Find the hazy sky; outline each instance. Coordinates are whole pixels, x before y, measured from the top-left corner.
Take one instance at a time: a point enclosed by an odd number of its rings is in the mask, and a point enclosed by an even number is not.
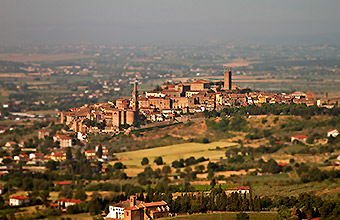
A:
[[[198,43],[214,41],[265,42],[297,41],[302,42],[311,40],[320,42],[329,41],[336,42],[340,32],[340,0],[188,0],[68,0],[0,0],[0,45],[13,44],[35,44],[44,43],[58,44],[81,43],[108,44],[169,44]]]

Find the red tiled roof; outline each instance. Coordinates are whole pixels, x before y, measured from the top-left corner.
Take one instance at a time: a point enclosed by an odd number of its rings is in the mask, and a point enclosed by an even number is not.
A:
[[[23,196],[12,196],[14,197],[10,197],[10,199],[14,199],[21,200],[29,199],[29,197]]]
[[[292,138],[303,139],[308,138],[308,136],[302,135],[296,135],[291,137],[294,137]]]
[[[125,208],[125,210],[136,210],[146,207],[148,207],[163,206],[168,204],[164,201],[158,201],[158,202],[142,203],[138,205],[136,205],[132,207]]]
[[[327,132],[329,132],[338,131],[336,129],[332,129]]]
[[[81,200],[69,199],[59,199],[60,202],[74,203],[78,204],[83,202]]]
[[[71,185],[71,183],[67,181],[59,181],[61,182],[57,182],[54,184],[63,185]]]
[[[65,135],[56,134],[58,135],[54,135],[54,137],[58,137],[60,139],[64,140],[68,140],[73,139]]]
[[[145,203],[139,204],[145,207],[150,207],[159,206],[166,205],[168,204],[164,201],[156,201],[158,202]]]
[[[210,83],[210,82],[203,80],[199,80],[191,83],[197,84],[201,84]]]

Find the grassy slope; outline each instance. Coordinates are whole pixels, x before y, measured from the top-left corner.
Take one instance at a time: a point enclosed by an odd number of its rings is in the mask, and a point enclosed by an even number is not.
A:
[[[210,213],[208,214],[202,214],[185,216],[181,216],[169,218],[161,218],[164,220],[176,219],[181,220],[220,220],[224,219],[223,220],[229,219],[228,220],[236,219],[236,214],[238,213]],[[251,220],[266,220],[273,219],[276,215],[276,213],[248,213],[249,216]]]
[[[197,143],[191,143],[179,144],[162,147],[153,148],[149,149],[119,153],[117,155],[121,162],[128,166],[126,171],[128,175],[135,175],[143,169],[143,166],[140,164],[143,157],[148,157],[150,164],[153,164],[153,160],[158,156],[162,156],[164,162],[170,165],[174,160],[183,159],[193,156],[196,158],[203,157],[208,158],[213,161],[218,159],[224,156],[225,150],[216,150],[216,147],[225,147],[235,145],[234,143],[222,141],[205,144]]]

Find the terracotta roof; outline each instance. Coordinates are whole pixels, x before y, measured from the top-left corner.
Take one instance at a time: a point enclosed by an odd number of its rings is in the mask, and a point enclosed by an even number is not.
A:
[[[159,202],[143,203],[142,203],[138,205],[136,205],[132,207],[125,208],[125,210],[137,210],[143,208],[148,207],[163,206],[168,204],[164,201],[157,201]]]
[[[58,135],[55,135],[53,136],[63,140],[71,140],[73,139],[65,135],[56,134]]]
[[[10,199],[14,199],[21,200],[29,199],[29,197],[23,196],[12,196],[14,197],[10,197]]]
[[[129,200],[122,201],[118,203],[112,205],[112,206],[117,207],[126,208],[124,209],[129,208],[130,208],[130,200],[128,199]],[[136,200],[136,205],[140,205],[142,202],[143,201]]]
[[[327,132],[331,132],[338,131],[336,129],[332,129]]]
[[[210,82],[203,80],[199,80],[191,83],[197,84],[201,84],[210,83]]]
[[[296,135],[291,137],[295,138],[300,139],[308,138],[308,136],[302,135]]]
[[[166,205],[168,204],[164,201],[156,201],[158,202],[145,203],[139,204],[145,207],[150,207],[159,206]]]
[[[59,199],[60,202],[74,203],[78,204],[83,202],[81,200],[69,199]]]
[[[61,182],[57,182],[54,184],[63,185],[71,185],[71,182],[65,181],[59,181]]]

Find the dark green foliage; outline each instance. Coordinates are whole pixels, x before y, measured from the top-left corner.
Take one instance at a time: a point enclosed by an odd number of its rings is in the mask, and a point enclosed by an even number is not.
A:
[[[124,164],[120,162],[116,162],[113,167],[115,170],[125,169],[126,167],[127,166],[123,165]]]
[[[239,220],[249,220],[249,215],[247,213],[241,212],[236,214],[236,219]]]
[[[158,156],[160,157],[156,157],[154,160],[154,164],[155,163],[158,165],[163,165],[163,160],[161,156]]]
[[[243,163],[244,161],[243,157],[241,155],[238,155],[228,158],[228,163]]]
[[[172,162],[172,167],[177,168],[186,167],[184,166],[189,166],[199,163],[209,160],[203,157],[201,157],[197,159],[196,158],[192,156],[193,157],[190,157],[184,160],[185,159],[176,160]]]
[[[211,129],[218,130],[223,132],[232,131],[243,131],[245,130],[247,126],[247,122],[244,118],[239,116],[234,116],[236,117],[231,117],[230,119],[226,119],[224,118],[219,121],[211,120],[206,120],[207,127]]]
[[[147,157],[143,157],[142,162],[141,160],[141,165],[148,165],[149,163],[149,159]]]
[[[281,172],[281,168],[277,163],[275,160],[271,159],[269,160],[262,165],[262,172],[265,173],[277,173]]]
[[[72,152],[70,147],[68,147],[66,153],[66,159],[68,160],[72,160]]]
[[[96,155],[98,158],[102,158],[103,153],[103,149],[101,144],[100,146],[99,144],[98,149],[96,153]]]

